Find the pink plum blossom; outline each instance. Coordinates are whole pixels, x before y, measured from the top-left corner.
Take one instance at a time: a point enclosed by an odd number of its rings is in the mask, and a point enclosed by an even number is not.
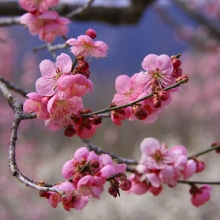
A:
[[[44,12],[48,11],[48,8],[52,7],[58,4],[59,2],[59,0],[19,0],[19,3],[21,7],[27,11],[31,12],[34,11]]]
[[[57,56],[56,61],[55,63],[49,60],[43,60],[40,64],[40,69],[42,76],[36,82],[36,91],[41,95],[47,96],[51,96],[55,94],[57,90],[57,81],[61,75],[69,73],[71,70],[72,65],[72,61],[70,57],[66,54],[65,53],[61,53],[61,55]]]
[[[113,100],[111,101],[117,105],[121,105],[129,103],[136,100],[143,91],[144,88],[141,83],[137,83],[136,80],[136,79],[138,75],[137,73],[130,78],[129,76],[125,75],[121,75],[116,78],[115,86],[117,93],[115,94]]]
[[[192,193],[191,201],[194,206],[198,207],[209,201],[210,197],[210,193],[212,189],[209,185],[205,185],[201,187],[200,188],[195,185],[193,185],[190,190],[191,195]]]
[[[175,158],[175,154],[172,154],[174,153],[168,151],[167,146],[164,144],[159,145],[161,144],[155,139],[153,138],[145,138],[142,142],[140,146],[142,154],[142,159],[141,157],[140,163],[147,165],[150,168],[161,169],[165,167],[166,165],[171,163],[174,162]]]
[[[57,81],[57,88],[58,92],[57,92],[60,99],[64,100],[70,98],[74,96],[76,96],[80,97],[85,95],[87,91],[88,91],[92,92],[93,86],[92,82],[89,80],[84,76],[80,74],[75,74],[73,75],[62,75]]]
[[[100,199],[100,195],[103,191],[103,186],[96,186],[94,177],[90,176],[92,175],[87,175],[82,178],[81,178],[77,184],[77,194],[81,196],[94,197],[92,198]]]
[[[149,190],[149,186],[146,183],[146,182],[141,181],[139,177],[137,175],[133,174],[131,174],[129,178],[129,179],[132,183],[132,184],[131,188],[127,191],[127,193],[131,193],[131,192],[138,195],[141,195],[145,193]]]
[[[142,67],[145,71],[140,72],[137,78],[137,82],[139,83],[143,83],[144,87],[148,90],[151,90],[150,85],[151,87],[152,80],[156,80],[159,84],[160,88],[163,88],[171,85],[175,83],[175,78],[172,77],[173,65],[170,57],[164,54],[158,56],[154,54],[148,54],[144,59],[142,63]]]
[[[27,94],[27,97],[30,97],[24,102],[23,109],[24,111],[28,113],[34,112],[36,113],[38,118],[42,120],[46,120],[50,118],[49,114],[47,110],[47,104],[48,100],[47,98],[40,95],[34,92],[32,92]]]
[[[82,99],[78,97],[74,97],[64,100],[60,100],[58,96],[56,95],[54,95],[49,101],[47,107],[47,109],[50,115],[50,119],[45,122],[46,126],[52,130],[58,130],[64,126],[66,126],[72,123],[72,118],[70,117],[74,114],[77,114],[79,110],[83,108]]]
[[[70,20],[66,18],[62,17],[60,17],[58,13],[54,11],[48,11],[50,12],[45,12],[41,14],[27,13],[21,16],[20,19],[20,23],[26,25],[32,35],[36,35],[39,34],[39,38],[47,42],[52,42],[55,40],[56,36],[64,36],[67,34],[68,30],[67,24],[69,24]]]
[[[83,56],[86,57],[97,57],[97,58],[101,57],[105,57],[107,53],[108,47],[104,42],[100,41],[96,41],[94,42],[92,38],[86,35],[80,35],[77,39],[73,38],[72,38],[65,42],[73,47],[71,47],[71,52],[77,57]]]

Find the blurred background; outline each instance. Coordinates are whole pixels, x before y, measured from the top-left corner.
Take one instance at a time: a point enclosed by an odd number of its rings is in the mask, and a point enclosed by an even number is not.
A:
[[[102,125],[90,140],[96,145],[109,152],[113,152],[117,155],[138,160],[141,154],[139,148],[141,141],[146,137],[153,137],[169,146],[182,145],[187,147],[189,155],[209,148],[212,142],[220,141],[220,131],[219,126],[220,112],[220,0],[132,0],[95,0],[86,14],[73,18],[67,38],[71,38],[85,33],[88,28],[94,28],[97,33],[97,40],[102,40],[110,47],[106,58],[94,59],[90,62],[91,76],[94,86],[93,93],[84,96],[84,106],[90,108],[95,111],[107,107],[115,94],[115,80],[118,75],[125,74],[131,76],[142,69],[141,64],[145,56],[152,53],[157,55],[164,54],[170,55],[182,54],[181,58],[183,74],[189,76],[189,82],[181,87],[181,91],[173,96],[173,101],[161,112],[157,121],[152,124],[144,124],[139,121],[130,122],[125,120],[122,126],[115,126],[110,119],[104,119]],[[164,187],[163,192],[156,197],[149,193],[140,196],[122,193],[120,198],[114,198],[105,192],[101,197],[101,201],[93,200],[81,211],[72,210],[68,213],[61,207],[53,209],[46,200],[39,197],[37,192],[21,183],[11,176],[11,172],[8,167],[8,145],[10,134],[10,128],[13,118],[13,113],[1,94],[0,97],[0,220],[37,220],[42,219],[55,220],[62,219],[69,220],[74,218],[78,220],[97,219],[162,219],[167,220],[174,219],[178,220],[187,219],[207,219],[218,220],[220,213],[218,206],[220,195],[219,186],[213,186],[211,200],[199,209],[191,205],[188,185],[178,185],[174,188]],[[63,135],[63,130],[57,131],[51,131],[45,127],[42,121],[35,119],[22,122],[18,135],[17,150],[17,159],[18,165],[23,174],[37,181],[43,180],[48,183],[62,182],[61,169],[63,165],[83,143],[78,137],[68,138]],[[20,25],[1,25],[1,19],[19,16],[24,12],[18,7],[18,1],[0,1],[0,76],[18,85],[28,92],[35,91],[35,80],[40,77],[39,64],[43,59],[55,60],[46,49],[33,52],[33,49],[45,43],[37,38],[39,37],[30,35],[27,29]],[[207,164],[204,172],[195,175],[191,180],[212,181],[219,181],[220,177],[218,168],[220,163],[218,155],[213,152],[199,158]],[[60,0],[60,5],[56,8],[62,15],[82,5],[88,1]],[[56,51],[57,56],[62,52],[70,54],[69,49]],[[57,39],[53,44],[64,43],[63,39]],[[19,95],[15,94],[21,100],[26,100]]]

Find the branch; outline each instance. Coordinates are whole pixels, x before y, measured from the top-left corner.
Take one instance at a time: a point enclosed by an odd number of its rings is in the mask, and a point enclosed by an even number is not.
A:
[[[216,145],[218,146],[211,147],[206,150],[203,151],[188,157],[188,159],[193,159],[197,157],[205,154],[217,149],[220,149],[220,145]]]
[[[26,97],[26,96],[28,92],[27,92],[19,87],[13,83],[11,83],[5,80],[4,78],[0,77],[0,81],[5,84],[7,88],[12,90],[20,94],[25,97]]]
[[[7,26],[16,25],[20,25],[19,17],[6,17],[4,18],[0,18],[0,26]]]
[[[85,147],[87,147],[89,151],[93,151],[97,154],[99,155],[104,154],[108,154],[110,156],[114,159],[116,159],[118,163],[124,163],[130,165],[138,165],[139,163],[138,161],[134,160],[121,157],[117,156],[113,153],[111,153],[107,152],[96,146],[89,141],[85,139],[82,139],[83,142],[87,144],[87,146]]]
[[[116,110],[130,106],[132,106],[138,103],[139,102],[149,98],[153,96],[154,95],[153,91],[152,93],[148,95],[134,101],[127,104],[122,105],[113,107],[108,107],[102,110],[97,111],[85,114],[80,115],[83,117],[89,117],[96,114],[99,114],[112,111],[112,110]],[[186,83],[189,80],[187,79],[183,79],[177,83],[174,84],[168,87],[163,89],[165,91],[167,91],[177,87],[181,85],[182,84]]]
[[[220,185],[220,182],[216,182],[202,181],[190,181],[178,180],[178,183],[185,184],[193,185],[194,184],[203,184],[216,185]]]
[[[89,1],[85,4],[84,5],[84,6],[72,11],[73,12],[71,12],[67,14],[66,15],[67,18],[70,18],[75,16],[78,15],[82,14],[90,7],[94,0],[87,0]]]
[[[54,8],[60,15],[64,16],[68,15],[70,19],[74,20],[83,21],[97,21],[116,25],[129,24],[136,24],[140,19],[145,9],[151,5],[156,0],[131,0],[131,3],[129,7],[120,8],[112,7],[99,6],[87,7],[83,6],[83,13],[77,12],[73,13],[75,10],[79,12],[81,7],[82,9],[82,5],[66,4],[59,4]],[[20,16],[27,12],[20,8],[19,3],[14,1],[9,1],[5,2],[0,2],[0,16]],[[12,20],[15,18],[6,18]],[[15,23],[11,22],[11,24],[19,24]],[[89,0],[88,4],[92,0]],[[1,21],[0,24],[1,27]]]
[[[16,162],[16,142],[18,138],[17,136],[17,132],[21,121],[25,119],[31,119],[36,118],[36,114],[30,113],[32,114],[27,114],[23,113],[22,109],[22,104],[20,101],[13,97],[13,96],[9,91],[6,84],[4,82],[0,77],[0,90],[3,94],[6,99],[13,110],[14,112],[14,118],[11,129],[11,135],[9,145],[9,160],[8,158],[10,168],[13,176],[15,176],[20,182],[25,184],[25,185],[33,188],[39,191],[46,192],[50,191],[51,192],[56,192],[62,194],[63,194],[63,191],[56,188],[42,186],[42,182],[36,182],[23,175],[19,169]]]

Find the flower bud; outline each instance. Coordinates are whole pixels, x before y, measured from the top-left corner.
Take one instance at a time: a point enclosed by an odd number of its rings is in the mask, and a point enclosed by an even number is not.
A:
[[[172,61],[174,69],[178,68],[181,64],[181,61],[177,58],[173,58]]]
[[[89,29],[86,31],[86,35],[92,38],[92,39],[96,38],[97,35],[95,30],[91,29]]]
[[[71,137],[75,135],[76,131],[73,127],[72,125],[68,125],[65,129],[64,131],[64,135],[68,137]]]
[[[93,123],[97,125],[100,124],[101,124],[102,120],[102,117],[95,115],[93,117]]]
[[[154,97],[153,100],[153,104],[155,108],[157,108],[161,107],[161,101],[158,97]]]
[[[141,106],[137,105],[132,107],[132,112],[135,116],[137,118],[140,120],[142,120],[146,119],[148,115],[147,111],[142,108]]]
[[[168,99],[170,95],[170,93],[166,91],[162,90],[158,92],[158,95],[161,101],[165,101],[168,100]]]
[[[185,80],[184,83],[187,83],[189,80],[188,76],[184,75],[182,75],[182,76],[176,79],[176,83],[180,82],[181,80]]]
[[[78,62],[78,66],[77,66],[79,70],[80,71],[84,73],[85,72],[89,69],[90,66],[89,66],[88,62],[84,61],[86,60],[79,60]]]
[[[178,69],[174,69],[172,73],[172,75],[174,78],[178,78],[178,77],[182,76],[182,69],[180,68],[176,68]]]
[[[130,189],[132,185],[131,181],[129,179],[126,179],[122,180],[120,184],[120,188],[124,191],[126,191]]]

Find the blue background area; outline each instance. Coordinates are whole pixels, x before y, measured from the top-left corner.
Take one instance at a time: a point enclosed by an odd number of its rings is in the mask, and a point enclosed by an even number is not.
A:
[[[98,59],[91,63],[91,72],[104,73],[102,74],[109,73],[116,75],[125,74],[130,76],[142,69],[141,64],[145,56],[151,53],[159,55],[164,53],[170,55],[181,53],[188,48],[188,43],[177,42],[174,36],[174,30],[166,24],[155,10],[154,5],[150,5],[146,10],[139,22],[135,25],[127,25],[115,26],[99,22],[79,22],[73,21],[70,26],[70,30],[68,34],[68,38],[75,37],[84,33],[88,28],[92,28],[96,30],[98,35],[96,39],[103,41],[110,47],[106,58]],[[23,31],[23,27],[12,28],[21,43],[25,38],[25,42],[22,46],[24,51],[27,51],[36,46],[43,44],[37,37],[28,34],[28,30]],[[186,17],[179,8],[173,4],[169,4],[165,8],[178,23],[185,24],[192,24],[192,20]],[[40,57],[40,61],[44,59],[53,59],[46,50],[37,52]],[[63,43],[63,39],[57,39],[56,43]],[[59,55],[61,51],[57,51],[57,55]],[[71,53],[66,50],[66,53]]]

